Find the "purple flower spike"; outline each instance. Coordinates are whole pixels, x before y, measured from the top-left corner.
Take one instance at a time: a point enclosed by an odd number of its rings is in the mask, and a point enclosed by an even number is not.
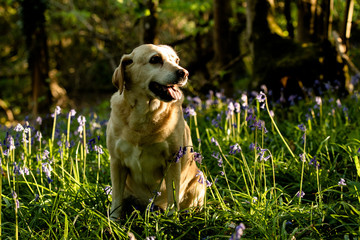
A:
[[[204,176],[202,171],[200,170],[198,170],[198,172],[195,176],[195,177],[199,177],[198,182],[202,184],[204,183]]]
[[[240,223],[235,229],[235,231],[229,239],[230,240],[240,240],[243,234],[244,234],[245,226],[243,223]]]
[[[298,124],[298,128],[302,131],[305,132],[306,130],[306,126],[304,124],[300,124],[299,126]]]
[[[305,192],[303,191],[301,191],[301,195],[299,191],[298,191],[296,195],[298,197],[303,198],[305,196]]]
[[[265,102],[266,98],[266,96],[262,91],[256,96],[256,100],[257,99],[259,103]]]
[[[200,164],[202,163],[203,157],[200,153],[196,152],[194,152],[194,160]]]
[[[213,136],[211,139],[211,143],[214,143],[217,147],[219,145],[217,141]]]
[[[339,186],[345,186],[348,184],[346,184],[344,179],[342,177],[338,183]]]
[[[230,150],[229,154],[235,155],[236,153],[240,153],[241,149],[242,150],[238,143],[235,144],[231,146],[230,145]]]

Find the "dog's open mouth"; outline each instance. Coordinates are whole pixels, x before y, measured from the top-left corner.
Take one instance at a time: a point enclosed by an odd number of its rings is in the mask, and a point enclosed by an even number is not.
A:
[[[178,100],[181,98],[182,94],[180,90],[177,85],[162,85],[156,82],[150,82],[149,87],[149,88],[160,100],[164,101],[169,102],[173,100]]]

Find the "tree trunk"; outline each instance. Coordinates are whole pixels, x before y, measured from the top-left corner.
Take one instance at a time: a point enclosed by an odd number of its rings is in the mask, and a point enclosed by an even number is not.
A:
[[[157,33],[157,5],[156,1],[152,0],[145,0],[144,4],[146,9],[149,14],[148,16],[144,16],[141,20],[141,24],[142,32],[141,40],[140,42],[144,44],[149,43],[151,43],[158,44]]]
[[[237,37],[231,30],[229,19],[232,15],[231,2],[230,0],[214,0],[213,4],[214,20],[214,33],[213,37],[214,41],[214,51],[215,69],[221,72],[223,67],[229,63],[233,57],[236,57],[239,53],[239,43]],[[221,86],[227,94],[231,95],[233,91],[233,82],[229,73],[224,72],[224,74],[221,74]]]
[[[28,67],[31,74],[32,86],[32,100],[30,106],[32,109],[32,113],[34,117],[40,112],[46,112],[50,109],[51,95],[49,85],[47,83],[49,68],[48,62],[49,60],[47,42],[47,38],[45,28],[45,18],[44,14],[47,7],[47,4],[45,0],[23,0],[21,3],[21,14],[23,25],[23,31],[26,39],[26,43],[28,51]]]
[[[269,52],[269,43],[273,40],[270,28],[268,21],[268,17],[269,5],[267,0],[247,0],[247,10],[246,14],[247,20],[247,35],[251,58],[252,58],[252,64],[253,68],[251,87],[255,87],[262,81],[263,75],[267,71],[263,68],[267,68],[262,62],[264,58],[267,54],[271,55]]]
[[[286,20],[286,28],[288,32],[288,36],[292,39],[294,39],[294,27],[292,22],[291,13],[291,0],[285,0],[284,7],[284,13]]]
[[[354,0],[347,0],[346,3],[345,13],[343,25],[342,34],[342,39],[346,46],[346,52],[348,49],[349,45],[349,41],[351,30],[352,20],[354,5]]]
[[[237,45],[234,46],[232,41],[231,36],[230,24],[229,19],[232,15],[230,0],[214,0],[214,41],[215,59],[220,67],[226,65],[231,58],[233,52]]]
[[[332,29],[332,22],[333,16],[332,18],[333,6],[333,0],[324,0],[322,6],[322,16],[324,20],[323,21],[323,32],[321,38],[322,40],[326,40],[330,37]]]
[[[314,33],[315,33],[316,9],[316,0],[299,0],[298,5],[298,19],[297,36],[297,40],[302,43],[312,41]]]

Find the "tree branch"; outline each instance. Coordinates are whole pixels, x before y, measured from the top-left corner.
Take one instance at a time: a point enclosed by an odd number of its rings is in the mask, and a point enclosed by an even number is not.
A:
[[[356,74],[360,75],[360,71],[354,64],[346,53],[347,49],[346,44],[344,44],[341,38],[337,32],[333,30],[332,34],[335,41],[337,51],[346,64],[348,65],[352,72],[353,72]]]

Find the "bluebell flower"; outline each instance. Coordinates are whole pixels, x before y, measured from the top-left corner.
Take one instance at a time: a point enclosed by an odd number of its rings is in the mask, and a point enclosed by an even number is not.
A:
[[[249,107],[248,106],[248,98],[246,94],[242,94],[241,97],[241,105],[245,108]]]
[[[84,116],[80,115],[81,116],[78,116],[77,120],[80,126],[84,126],[86,122],[86,118]]]
[[[53,170],[50,164],[46,162],[44,163],[42,163],[42,168],[43,172],[44,172],[49,184],[53,181],[51,178],[51,171]]]
[[[264,109],[265,105],[266,96],[262,91],[256,96],[256,100],[257,99],[259,103],[262,103],[260,107],[263,109]]]
[[[255,148],[255,144],[254,143],[250,143],[249,147],[250,151],[253,151]]]
[[[48,159],[49,158],[50,152],[49,151],[45,149],[43,153],[42,159]]]
[[[237,240],[241,239],[242,235],[244,234],[245,226],[243,223],[240,223],[235,229],[235,231],[229,239],[230,240]]]
[[[102,147],[100,146],[95,145],[94,148],[97,153],[101,155],[104,153]]]
[[[24,130],[23,126],[19,123],[14,127],[14,129],[16,132],[20,132],[24,131]]]
[[[346,184],[344,179],[342,177],[338,183],[339,186],[345,186],[348,184]]]
[[[302,154],[299,154],[300,159],[302,162],[306,162],[306,155],[304,153],[300,153]]]
[[[266,149],[261,149],[260,147],[259,151],[260,150],[258,154],[260,157],[260,161],[267,161],[271,156],[271,154],[267,154],[269,155],[265,156],[265,153],[270,150]]]
[[[39,193],[38,195],[36,192],[34,201],[37,202],[39,199]]]
[[[187,107],[186,109],[185,107],[184,114],[186,118],[191,116],[195,116],[196,114],[196,113],[195,109],[191,107]]]
[[[236,155],[234,154],[239,153],[241,152],[241,148],[237,142],[236,144],[235,144],[231,146],[230,145],[230,150],[229,154]]]
[[[4,156],[8,156],[7,157],[11,154],[10,153],[9,149],[5,149],[3,152]]]
[[[36,119],[36,121],[40,126],[42,123],[42,119],[39,115]]]
[[[192,100],[197,106],[201,106],[202,100],[201,101],[200,97],[196,96],[192,98]]]
[[[299,190],[296,194],[297,197],[299,198],[303,198],[305,196],[305,192],[303,191],[302,190],[300,195],[300,193]]]
[[[185,146],[184,148],[181,146],[180,146],[178,151],[175,155],[174,157],[175,159],[175,163],[178,163],[182,157],[186,154],[187,150],[187,149]]]
[[[336,102],[338,108],[341,108],[342,106],[340,99],[337,99]]]
[[[195,177],[199,177],[198,182],[202,184],[204,183],[204,175],[202,171],[200,170],[198,170],[198,172],[195,176]]]
[[[234,114],[235,108],[233,102],[229,102],[227,111],[226,112],[226,119],[230,119],[230,117]]]
[[[40,131],[37,131],[35,137],[37,140],[38,141],[40,142],[42,137],[42,135]]]
[[[315,155],[312,159],[310,159],[309,165],[313,165],[315,168],[319,168],[320,166],[321,165],[317,162],[316,157]]]
[[[228,111],[233,113],[235,110],[235,108],[233,102],[230,101],[228,105]]]
[[[297,95],[291,95],[288,97],[288,101],[289,101],[291,105],[293,105],[295,100],[297,97]]]
[[[194,152],[194,160],[200,164],[202,163],[203,157],[200,153],[196,152]]]
[[[214,151],[211,156],[218,160],[218,166],[221,167],[222,167],[222,163],[223,164],[222,158],[219,152],[215,153]]]
[[[213,136],[211,139],[211,143],[214,143],[216,147],[217,146],[219,145],[217,141]]]
[[[96,141],[96,140],[97,139],[93,138],[89,140],[88,145],[90,150],[93,151],[94,149],[93,150],[93,145],[95,145]]]
[[[112,193],[112,188],[110,186],[106,186],[104,189],[104,191],[107,195],[111,195]]]
[[[316,104],[320,106],[322,103],[322,98],[320,96],[316,96],[315,99]]]
[[[61,112],[61,108],[58,106],[56,106],[56,107],[53,114],[51,114],[51,118],[52,116],[54,119],[55,115],[59,115]]]
[[[256,121],[256,116],[253,116],[252,113],[251,114],[249,110],[248,112],[249,114],[246,119],[247,122]]]
[[[52,180],[51,178],[47,176],[46,179],[47,177],[48,184],[52,183],[53,182],[53,178]]]
[[[71,117],[74,117],[76,115],[76,111],[73,109],[71,109],[69,113],[70,118]]]
[[[312,119],[312,118],[311,114],[307,113],[305,115],[306,120],[308,121]]]
[[[211,123],[213,126],[218,128],[219,126],[219,121],[218,123],[217,119],[212,119]]]
[[[298,128],[302,131],[305,132],[306,130],[306,126],[304,124],[300,124],[299,126],[298,124]]]
[[[235,111],[236,113],[240,113],[241,111],[240,103],[236,102],[234,104]]]
[[[266,96],[261,90],[260,92],[256,97],[257,101],[261,103],[265,101],[266,100]]]
[[[15,176],[17,175],[21,175],[20,164],[19,162],[18,166],[16,162],[14,162],[13,164],[14,168],[13,166],[13,172]]]
[[[18,210],[20,207],[20,206],[19,202],[18,197],[15,191],[12,191],[12,195],[14,199],[15,203],[15,206]]]
[[[326,82],[325,81],[324,86],[326,90],[330,90],[332,87],[330,83],[331,82]]]

